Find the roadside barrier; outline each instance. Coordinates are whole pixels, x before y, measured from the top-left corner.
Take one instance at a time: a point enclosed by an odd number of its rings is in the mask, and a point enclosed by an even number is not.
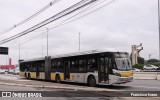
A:
[[[160,72],[134,72],[133,77],[135,79],[145,79],[156,80],[160,80]]]

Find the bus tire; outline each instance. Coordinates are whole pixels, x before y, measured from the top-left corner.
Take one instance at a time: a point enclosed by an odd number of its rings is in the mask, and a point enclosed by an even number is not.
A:
[[[56,79],[55,79],[57,83],[60,83],[61,82],[60,75],[58,73],[56,76]]]
[[[28,75],[28,79],[31,79],[30,72]]]
[[[96,85],[96,80],[94,76],[89,76],[88,79],[88,85],[92,87],[95,87]]]

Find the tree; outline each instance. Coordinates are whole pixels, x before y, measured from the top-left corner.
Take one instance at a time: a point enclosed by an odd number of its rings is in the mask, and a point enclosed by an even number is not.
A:
[[[144,64],[144,58],[140,57],[136,58],[138,59],[138,64]]]
[[[151,65],[160,66],[160,64],[159,60],[155,59],[149,59],[146,63],[146,64]]]
[[[156,59],[150,59],[146,62],[149,63],[157,63],[160,62]]]

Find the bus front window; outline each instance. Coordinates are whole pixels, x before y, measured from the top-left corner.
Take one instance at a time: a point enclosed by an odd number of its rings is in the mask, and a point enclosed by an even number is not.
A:
[[[118,70],[131,70],[131,64],[130,59],[126,58],[117,58],[115,59]]]

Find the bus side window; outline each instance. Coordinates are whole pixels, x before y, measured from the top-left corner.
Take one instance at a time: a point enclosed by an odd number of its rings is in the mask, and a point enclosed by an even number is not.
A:
[[[101,67],[100,65],[101,71],[102,72],[104,72],[104,58],[100,58],[100,63]]]
[[[40,69],[39,69],[42,73],[44,70],[44,61],[40,61],[40,65],[39,63]]]
[[[61,69],[63,68],[63,62],[62,61],[58,61],[58,68]]]
[[[98,70],[98,64],[96,60],[97,59],[91,58],[93,59],[88,59],[87,62],[87,71],[92,71],[93,73],[94,70]]]
[[[79,60],[79,64],[78,71],[81,72],[85,71],[86,67],[85,69],[86,66],[86,64],[85,60]]]
[[[92,67],[91,63],[91,59],[88,59],[87,62],[87,71],[91,71],[91,67]]]
[[[98,64],[97,59],[92,59],[92,66],[94,71],[98,71]]]
[[[55,60],[53,60],[52,63],[52,65],[51,65],[53,69],[57,69],[57,65]]]
[[[113,74],[113,71],[111,58],[109,58],[108,61],[109,73],[112,74]]]
[[[71,70],[73,68],[75,68],[75,61],[73,59],[71,62],[71,68],[70,66]]]
[[[105,72],[108,73],[108,57],[105,57]]]

